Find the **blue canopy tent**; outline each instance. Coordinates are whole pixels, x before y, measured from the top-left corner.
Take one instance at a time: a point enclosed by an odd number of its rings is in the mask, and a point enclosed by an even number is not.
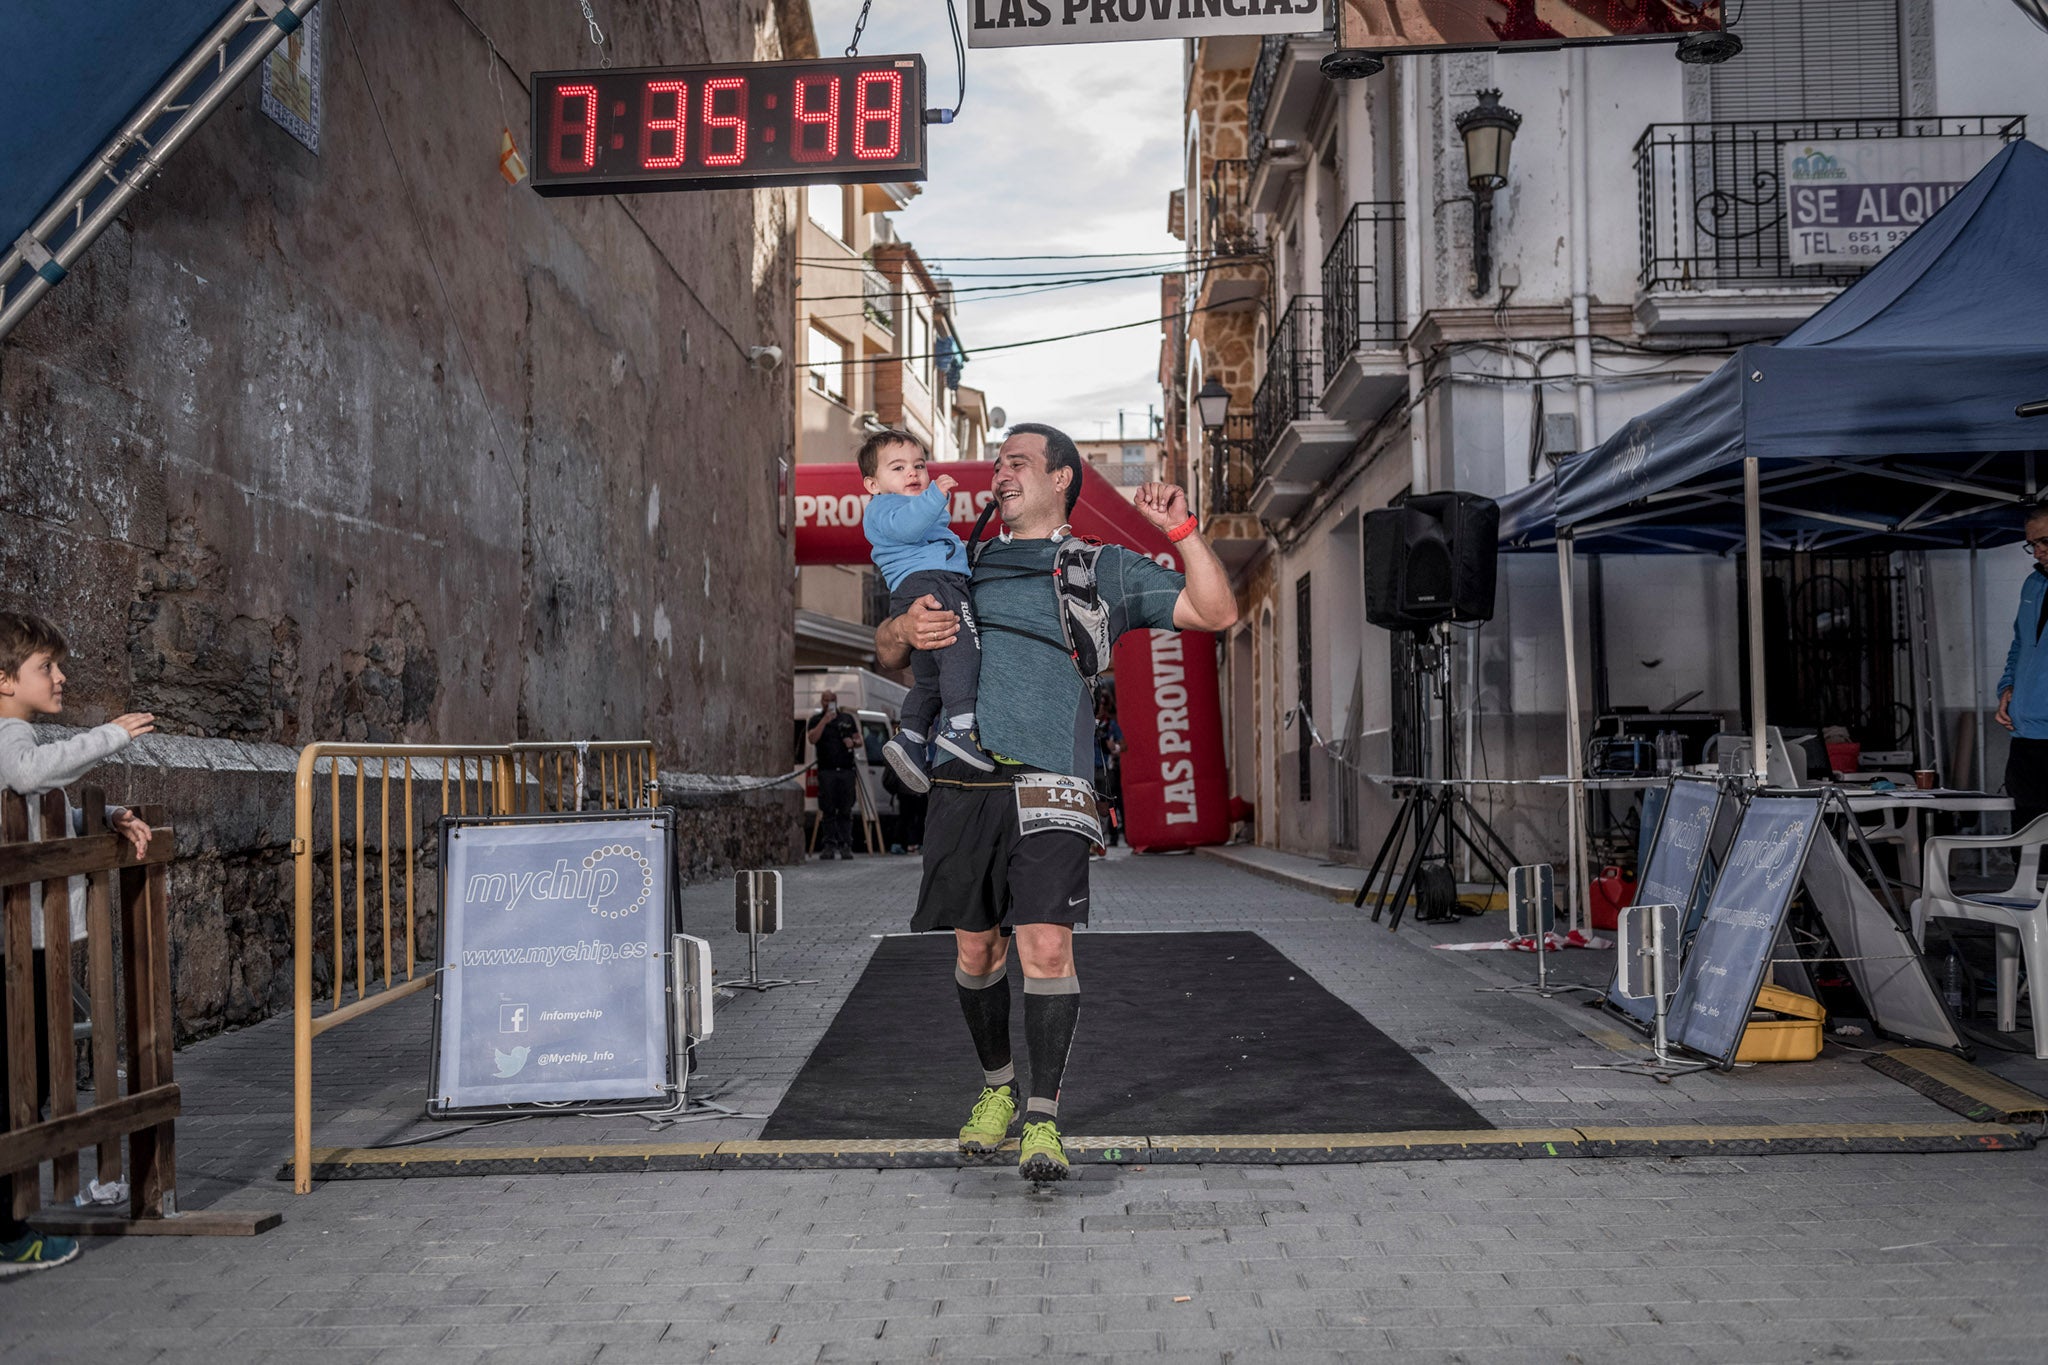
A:
[[[1502,548],[1557,547],[1564,599],[1567,687],[1577,696],[1571,585],[1571,553],[1725,552],[1747,546],[1753,753],[1759,778],[1767,759],[1762,671],[1762,550],[1985,546],[2019,539],[2012,508],[2039,495],[2048,466],[2048,420],[2019,417],[2019,404],[2048,397],[2048,150],[2019,140],[2003,149],[1950,201],[1873,269],[1778,344],[1745,346],[1708,378],[1501,502]],[[1567,707],[1570,775],[1579,778],[1582,756],[1576,707]],[[1584,857],[1574,819],[1574,859]]]
[[[8,0],[0,6],[0,126],[0,337],[4,337],[48,289],[60,281],[123,207],[188,137],[318,2],[311,0]]]

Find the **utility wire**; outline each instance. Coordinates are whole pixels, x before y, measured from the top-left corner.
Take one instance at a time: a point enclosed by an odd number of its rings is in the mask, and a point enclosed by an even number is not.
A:
[[[1012,342],[976,346],[973,353],[977,356],[997,351],[1004,351],[1077,339],[1113,332],[1160,325],[1224,307],[1234,307],[1234,304],[1211,304],[1192,309],[1163,314],[1155,317],[1063,334]],[[938,358],[937,352],[927,354],[909,355],[886,354],[869,357],[854,357],[843,363],[866,364],[918,361]]]

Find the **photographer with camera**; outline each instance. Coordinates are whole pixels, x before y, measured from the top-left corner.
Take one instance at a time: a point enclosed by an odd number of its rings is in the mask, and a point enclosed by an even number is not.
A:
[[[813,744],[820,818],[819,855],[822,860],[851,860],[851,819],[856,797],[855,784],[858,779],[855,764],[862,737],[856,717],[839,708],[836,692],[828,688],[820,696],[821,709],[812,716],[805,737]]]

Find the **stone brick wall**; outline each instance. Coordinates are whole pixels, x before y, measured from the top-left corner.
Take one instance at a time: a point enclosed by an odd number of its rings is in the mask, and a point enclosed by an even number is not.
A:
[[[0,350],[0,606],[41,611],[71,636],[67,724],[147,708],[166,734],[125,777],[132,800],[163,800],[181,832],[174,880],[179,1028],[185,1037],[264,1017],[288,992],[290,747],[321,739],[451,742],[650,737],[666,771],[764,775],[784,767],[792,647],[790,542],[776,530],[777,465],[793,438],[795,363],[765,374],[747,363],[749,345],[802,354],[792,331],[793,195],[779,190],[545,200],[498,177],[499,126],[510,121],[527,156],[525,73],[597,64],[573,9],[459,6],[452,0],[354,0],[325,10],[322,148],[313,155],[260,113],[256,80],[230,99]],[[782,48],[772,0],[689,0],[610,12],[616,65],[777,57]],[[792,856],[794,809],[787,797],[696,799],[685,820],[693,870]]]

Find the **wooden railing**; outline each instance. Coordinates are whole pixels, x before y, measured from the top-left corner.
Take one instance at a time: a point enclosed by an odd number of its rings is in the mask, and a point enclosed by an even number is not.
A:
[[[138,860],[126,839],[106,829],[104,795],[90,786],[81,792],[85,835],[71,838],[64,794],[48,792],[40,799],[43,838],[29,841],[27,802],[15,792],[0,793],[0,942],[4,942],[5,1012],[0,1024],[7,1060],[7,1091],[0,1137],[0,1172],[13,1174],[13,1213],[47,1230],[96,1235],[137,1232],[246,1236],[277,1225],[278,1214],[178,1211],[174,1121],[180,1110],[180,1091],[172,1076],[173,1034],[166,866],[175,858],[175,832],[160,825],[161,813],[146,807],[137,812],[155,828],[146,854]],[[86,878],[86,987],[94,1103],[81,1109],[76,1063],[70,882],[74,876]],[[130,1195],[126,1215],[104,1206],[73,1207],[81,1179],[81,1153],[95,1149],[93,1178],[105,1187],[126,1177]],[[42,1167],[49,1169],[53,1206],[42,1207]],[[38,1074],[47,1076],[49,1118],[43,1118]],[[46,947],[33,949],[33,922],[40,914]]]

